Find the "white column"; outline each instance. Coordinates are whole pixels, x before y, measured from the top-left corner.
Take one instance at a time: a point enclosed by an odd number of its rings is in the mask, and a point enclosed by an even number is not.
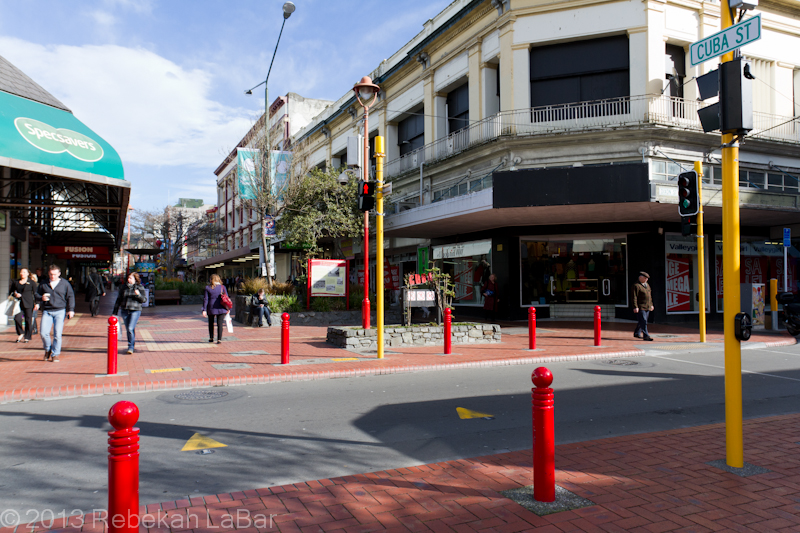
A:
[[[481,120],[484,116],[482,107],[483,95],[482,97],[483,85],[481,81],[481,43],[479,42],[469,49],[469,55],[468,60],[469,70],[468,79],[469,85],[468,89],[469,93],[469,120],[472,122]]]
[[[515,74],[514,69],[517,65],[514,59],[514,52],[512,48],[513,40],[513,21],[509,21],[500,28],[500,86],[501,92],[500,105],[501,111],[510,111],[515,109],[515,96],[514,92]],[[520,107],[530,107],[528,104]]]

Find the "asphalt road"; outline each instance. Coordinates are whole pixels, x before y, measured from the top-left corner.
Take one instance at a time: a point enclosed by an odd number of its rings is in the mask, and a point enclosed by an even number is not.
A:
[[[529,448],[531,444],[530,365],[250,386],[204,389],[228,394],[213,400],[177,400],[180,391],[47,401],[33,401],[0,405],[0,521],[24,523],[73,510],[88,511],[106,507],[108,408],[119,399],[133,400],[141,409],[141,503],[154,503],[198,495],[214,494]],[[665,351],[639,358],[546,364],[554,373],[557,444],[724,421],[723,356],[717,351]],[[744,418],[800,412],[800,346],[743,351]],[[181,450],[195,432],[227,445],[205,455]],[[492,419],[459,419],[457,406],[492,415]],[[724,442],[720,442],[720,458],[724,457]]]

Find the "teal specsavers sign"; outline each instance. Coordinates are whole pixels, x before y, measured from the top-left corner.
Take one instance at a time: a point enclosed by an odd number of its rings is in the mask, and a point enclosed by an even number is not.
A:
[[[71,113],[0,91],[0,157],[10,159],[13,167],[13,160],[43,165],[41,172],[59,175],[58,168],[118,179],[124,179],[124,170],[118,154],[109,144],[76,118]]]

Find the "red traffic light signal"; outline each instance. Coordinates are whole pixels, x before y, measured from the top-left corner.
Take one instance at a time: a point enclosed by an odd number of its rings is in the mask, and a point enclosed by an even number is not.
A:
[[[371,210],[375,204],[375,182],[360,181],[358,185],[359,186],[358,195],[358,209],[365,212]]]

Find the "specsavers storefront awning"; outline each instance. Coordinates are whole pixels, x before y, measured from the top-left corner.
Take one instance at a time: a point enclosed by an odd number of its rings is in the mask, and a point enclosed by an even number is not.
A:
[[[4,188],[0,194],[0,209],[11,211],[13,217],[45,236],[65,238],[69,241],[58,244],[77,244],[118,245],[125,220],[131,185],[125,178],[121,160],[114,148],[69,112],[0,91],[0,167],[4,167],[2,177]]]

